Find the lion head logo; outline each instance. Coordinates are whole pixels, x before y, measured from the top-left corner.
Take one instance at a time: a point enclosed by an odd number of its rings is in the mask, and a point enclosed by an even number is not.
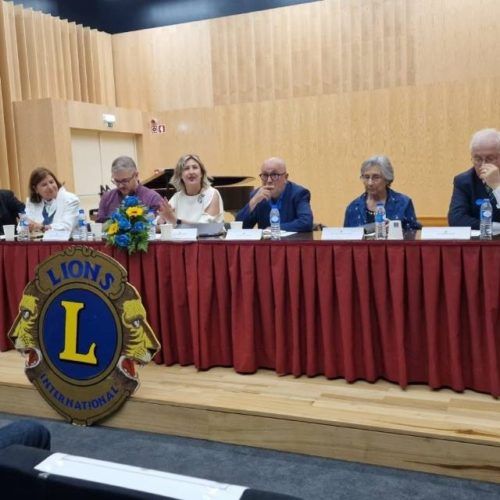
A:
[[[37,322],[39,314],[39,309],[38,305],[39,301],[38,293],[34,285],[31,282],[25,289],[19,307],[19,312],[13,324],[8,333],[8,336],[11,340],[16,350],[26,357],[25,366],[27,369],[34,368],[39,365],[42,359],[42,354],[39,347],[38,336]]]
[[[118,365],[118,369],[128,378],[137,379],[135,364],[144,365],[150,362],[154,356],[160,349],[160,345],[154,334],[152,329],[146,319],[146,311],[137,292],[132,286],[128,285],[125,294],[126,299],[121,303],[121,319],[124,330],[124,347],[121,353]]]

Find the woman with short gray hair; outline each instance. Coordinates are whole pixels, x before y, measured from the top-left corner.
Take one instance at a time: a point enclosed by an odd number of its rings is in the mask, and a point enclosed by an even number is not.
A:
[[[346,209],[345,215],[344,226],[349,227],[367,226],[374,223],[375,208],[378,203],[385,204],[386,217],[390,220],[400,220],[404,230],[413,230],[420,229],[421,225],[417,220],[412,200],[404,194],[393,191],[390,187],[394,179],[394,170],[388,156],[379,155],[371,157],[363,162],[361,166],[361,179],[364,185],[365,191],[362,195],[351,202]]]

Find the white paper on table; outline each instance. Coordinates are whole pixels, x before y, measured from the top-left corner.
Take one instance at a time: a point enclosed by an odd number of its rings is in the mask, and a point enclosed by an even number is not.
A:
[[[247,488],[240,486],[227,484],[186,476],[105,461],[58,453],[53,453],[34,468],[41,472],[134,490],[184,500],[203,500],[209,498],[215,500],[239,500]]]
[[[424,227],[421,231],[421,240],[469,240],[471,236],[471,227]]]
[[[296,234],[298,233],[296,232],[294,232],[281,230],[280,233],[280,238],[282,238]],[[263,238],[267,239],[271,238],[271,229],[267,228],[267,229],[262,230],[262,234]]]
[[[362,240],[364,233],[364,229],[361,225],[361,227],[327,227],[323,228],[321,238],[323,240]]]
[[[197,241],[197,228],[173,228],[172,233],[171,240],[176,241]]]
[[[262,239],[262,235],[263,231],[260,229],[229,229],[226,234],[225,240],[231,241],[238,240],[258,240]]]
[[[71,235],[71,231],[67,230],[59,230],[51,229],[44,232],[42,240],[45,241],[69,241]]]

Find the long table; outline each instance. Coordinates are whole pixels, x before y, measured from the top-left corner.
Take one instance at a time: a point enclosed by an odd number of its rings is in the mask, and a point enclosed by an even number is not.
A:
[[[405,387],[410,383],[427,383],[431,388],[449,387],[459,392],[467,388],[500,396],[500,241],[433,242],[411,241],[325,242],[321,241],[231,242],[209,240],[189,243],[152,243],[148,253],[130,256],[97,242],[88,244],[113,256],[128,269],[130,282],[139,290],[148,313],[148,319],[161,341],[162,349],[155,361],[165,364],[194,365],[201,370],[216,366],[232,366],[238,372],[251,373],[260,368],[274,369],[278,374],[342,377],[349,381],[386,379]],[[6,334],[16,315],[23,288],[33,276],[36,264],[70,244],[2,242],[0,248],[0,350],[11,348]]]

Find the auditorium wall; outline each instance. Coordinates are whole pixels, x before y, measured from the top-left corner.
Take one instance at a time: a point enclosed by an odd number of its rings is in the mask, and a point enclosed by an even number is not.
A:
[[[27,142],[45,135],[29,127],[40,127],[40,119],[30,122],[30,112],[20,113],[24,121],[17,123],[12,103],[49,98],[143,111],[142,173],[145,178],[155,169],[174,165],[180,155],[189,151],[200,153],[212,174],[257,175],[261,161],[272,154],[285,157],[292,179],[311,188],[316,220],[328,224],[341,224],[345,204],[363,191],[359,178],[360,161],[373,154],[389,154],[397,171],[394,188],[413,197],[419,216],[445,216],[451,192],[453,175],[469,166],[468,143],[472,132],[485,126],[500,126],[500,68],[496,56],[497,20],[500,14],[500,2],[493,0],[326,0],[276,9],[121,34],[113,36],[6,2],[0,2],[0,128],[0,185],[21,192],[19,158],[33,157],[24,151]],[[167,125],[166,134],[151,135],[149,128],[151,118]],[[18,134],[23,143],[19,152]]]
[[[0,186],[25,194],[27,188],[19,181],[33,165],[25,165],[23,170],[19,164],[20,149],[31,147],[30,141],[18,144],[14,111],[14,102],[51,98],[85,102],[112,106],[116,105],[111,39],[110,35],[17,5],[1,1],[0,6],[0,88],[3,119],[0,124]],[[32,143],[47,134],[47,130],[39,129],[39,120],[29,121],[17,124],[24,138],[31,138]],[[46,114],[44,125],[47,129],[54,127],[51,114]],[[44,145],[38,144],[38,148],[44,149]],[[36,108],[35,115],[43,105]]]
[[[413,197],[419,216],[445,216],[451,193],[453,175],[469,166],[468,144],[472,131],[487,126],[500,126],[500,66],[497,62],[497,21],[500,14],[500,2],[493,0],[329,0],[301,5],[112,36],[117,101],[121,106],[160,111],[168,132],[158,143],[159,166],[174,164],[178,156],[187,151],[199,152],[213,174],[257,174],[260,162],[271,154],[285,157],[292,178],[311,188],[316,219],[326,224],[341,224],[345,204],[363,191],[358,172],[361,161],[372,154],[388,154],[396,170],[395,188]]]

